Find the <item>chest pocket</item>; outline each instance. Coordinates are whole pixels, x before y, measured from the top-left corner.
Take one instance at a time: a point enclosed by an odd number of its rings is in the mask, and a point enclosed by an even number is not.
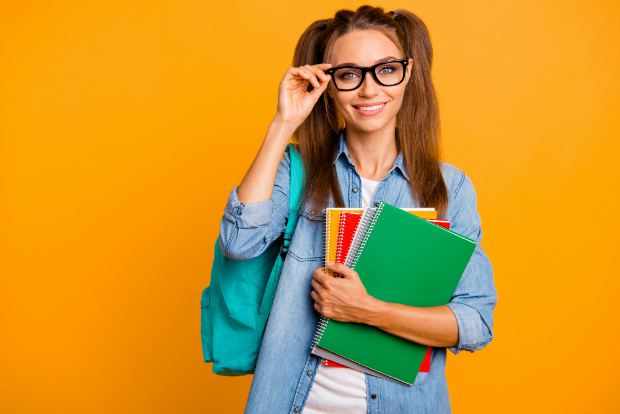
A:
[[[289,254],[299,261],[324,261],[325,256],[324,252],[325,228],[325,210],[321,211],[316,211],[305,204],[300,210],[297,224],[289,250]]]

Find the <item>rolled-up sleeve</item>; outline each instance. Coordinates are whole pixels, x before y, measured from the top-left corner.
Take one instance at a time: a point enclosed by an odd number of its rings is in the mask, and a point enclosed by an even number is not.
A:
[[[459,330],[459,338],[457,346],[449,348],[455,355],[463,350],[472,352],[484,348],[493,338],[493,314],[497,301],[497,294],[494,282],[492,264],[480,245],[482,238],[481,220],[477,210],[477,198],[472,182],[463,172],[452,198],[447,214],[452,230],[469,238],[476,242],[476,248],[448,305],[455,315]]]
[[[288,208],[290,173],[290,155],[286,153],[279,165],[273,190],[270,200],[246,204],[240,202],[237,195],[237,187],[233,188],[229,195],[220,224],[219,245],[222,252],[226,257],[238,260],[246,260],[256,257],[265,251],[267,247],[285,231],[289,212]]]

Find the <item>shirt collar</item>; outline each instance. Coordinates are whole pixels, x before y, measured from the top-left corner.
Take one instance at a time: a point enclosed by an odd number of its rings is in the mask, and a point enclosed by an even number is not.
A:
[[[335,164],[336,162],[341,156],[343,153],[346,157],[346,159],[350,165],[354,165],[349,155],[344,136],[344,129],[340,132],[339,141],[339,147],[333,162]],[[409,177],[407,173],[402,154],[400,151],[397,159],[396,159],[392,168],[388,173],[389,175],[395,169],[399,170],[402,175],[409,181]]]

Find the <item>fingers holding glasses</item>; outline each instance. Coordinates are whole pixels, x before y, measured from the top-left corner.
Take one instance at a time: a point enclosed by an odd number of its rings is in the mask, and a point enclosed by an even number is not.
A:
[[[290,68],[290,74],[294,77],[300,78],[312,84],[316,88],[320,88],[322,82],[328,82],[331,77],[323,72],[332,66],[329,64],[320,64],[318,65],[306,65],[299,67],[294,67]]]
[[[321,85],[321,83],[328,82],[331,75],[325,74],[324,70],[327,70],[332,65],[328,64],[322,64],[320,65],[306,65],[302,68],[313,75],[311,81],[311,82],[315,88],[319,88]]]
[[[313,88],[308,94],[313,98],[314,102],[318,101],[319,97],[326,89],[328,84],[331,79],[331,75],[325,73],[324,70],[330,69],[331,65],[329,64],[324,64],[322,65],[315,65],[313,66],[307,65],[303,68],[307,71],[312,73],[311,77],[313,81],[312,82]]]
[[[298,67],[290,67],[279,86],[278,113],[279,118],[293,124],[297,125],[302,123],[311,111],[320,96],[325,90],[331,78],[331,77],[323,72],[330,68],[331,64],[320,64],[316,65],[306,65]],[[313,88],[311,92],[307,90],[308,84],[312,84]]]
[[[298,69],[298,76],[302,78],[310,83],[315,87],[319,87],[318,81],[317,81],[315,76],[312,73],[312,72],[303,67],[299,68]]]

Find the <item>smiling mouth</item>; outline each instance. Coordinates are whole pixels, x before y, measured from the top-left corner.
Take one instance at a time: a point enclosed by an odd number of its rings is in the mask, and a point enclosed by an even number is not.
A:
[[[383,103],[370,106],[366,105],[351,105],[355,108],[362,111],[374,111],[381,108],[387,104],[387,102],[385,102]]]

